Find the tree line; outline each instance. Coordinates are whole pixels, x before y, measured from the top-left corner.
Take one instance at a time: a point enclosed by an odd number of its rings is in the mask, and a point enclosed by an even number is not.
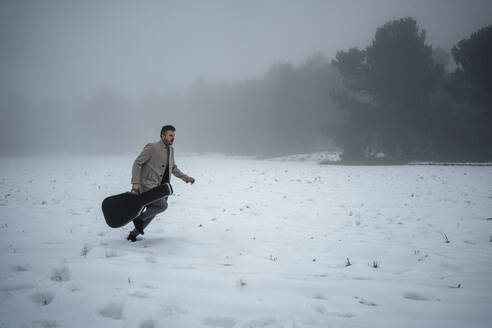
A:
[[[457,67],[449,73],[445,68],[448,60],[442,50],[426,44],[426,33],[413,18],[405,18],[391,21],[378,28],[372,43],[364,49],[353,48],[339,51],[332,63],[343,77],[343,88],[330,90],[331,97],[343,115],[343,122],[332,125],[329,131],[343,150],[342,160],[349,162],[406,162],[411,160],[438,161],[482,161],[492,159],[492,64],[490,60],[492,53],[492,24],[475,32],[468,38],[460,41],[450,50]]]
[[[53,153],[106,154],[137,153],[146,142],[157,139],[162,124],[176,125],[179,149],[195,152],[219,152],[228,154],[268,156],[340,149],[343,162],[406,162],[414,160],[449,161],[486,161],[492,158],[492,48],[492,26],[484,27],[451,48],[451,53],[426,43],[426,33],[412,17],[388,22],[377,29],[371,44],[363,49],[353,48],[338,51],[332,61],[319,52],[298,65],[282,62],[274,63],[261,78],[230,82],[198,81],[185,91],[150,94],[131,100],[116,92],[105,92],[89,97],[78,99],[67,105],[54,100],[33,104],[21,95],[1,96],[2,118],[0,125],[0,154],[4,156]],[[449,71],[451,55],[457,66]]]
[[[331,139],[325,131],[326,122],[336,120],[339,115],[328,91],[341,86],[341,78],[328,59],[319,52],[297,66],[284,62],[274,63],[261,78],[229,82],[214,82],[199,80],[184,91],[148,94],[132,101],[116,91],[105,91],[93,96],[77,99],[66,107],[58,102],[49,101],[38,104],[30,103],[20,95],[3,99],[3,114],[8,119],[0,121],[0,155],[43,154],[61,152],[69,154],[134,154],[139,152],[145,143],[159,138],[160,128],[167,123],[177,127],[176,145],[180,150],[192,152],[216,152],[234,155],[273,156],[324,150],[328,147],[333,147]]]

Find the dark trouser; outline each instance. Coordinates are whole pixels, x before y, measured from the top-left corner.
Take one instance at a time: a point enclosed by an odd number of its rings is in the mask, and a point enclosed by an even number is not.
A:
[[[146,206],[145,210],[134,220],[141,220],[143,223],[143,228],[145,229],[148,225],[155,217],[158,214],[165,211],[168,207],[167,200],[168,196],[153,202]],[[135,229],[131,231],[131,234],[135,236],[139,235],[138,231]]]

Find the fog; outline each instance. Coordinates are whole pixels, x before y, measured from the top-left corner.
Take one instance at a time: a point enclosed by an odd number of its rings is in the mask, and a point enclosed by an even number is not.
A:
[[[417,1],[359,1],[2,1],[0,15],[0,93],[1,129],[0,156],[23,155],[137,153],[146,142],[158,140],[161,126],[167,124],[176,125],[176,148],[191,152],[221,152],[233,154],[270,155],[337,149],[328,129],[342,117],[329,95],[329,90],[343,87],[342,78],[331,63],[338,51],[355,47],[364,48],[371,44],[377,28],[389,21],[412,16],[426,32],[426,43],[447,53],[459,41],[492,22],[492,3],[488,1],[427,0]],[[446,68],[450,72],[456,66],[451,59]]]

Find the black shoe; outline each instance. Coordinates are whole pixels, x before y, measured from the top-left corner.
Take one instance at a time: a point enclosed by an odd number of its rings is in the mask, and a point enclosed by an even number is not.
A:
[[[133,221],[136,231],[140,234],[144,235],[143,226],[143,222],[142,220],[137,218],[138,219],[134,219]]]
[[[137,240],[135,235],[131,233],[130,233],[127,238],[127,240],[134,242],[138,241]]]

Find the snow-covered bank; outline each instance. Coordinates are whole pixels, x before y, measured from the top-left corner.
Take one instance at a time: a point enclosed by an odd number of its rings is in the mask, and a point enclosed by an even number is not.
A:
[[[187,185],[175,178],[171,180],[176,194],[170,198],[168,210],[157,217],[136,244],[124,240],[131,227],[112,229],[106,226],[100,210],[101,201],[106,196],[128,190],[133,156],[120,157],[90,157],[55,159],[0,159],[0,327],[361,327],[489,327],[492,320],[492,219],[492,173],[492,167],[438,166],[388,166],[354,167],[318,165],[310,161],[255,160],[220,156],[186,156],[176,158],[179,168],[198,179],[195,185]]]

